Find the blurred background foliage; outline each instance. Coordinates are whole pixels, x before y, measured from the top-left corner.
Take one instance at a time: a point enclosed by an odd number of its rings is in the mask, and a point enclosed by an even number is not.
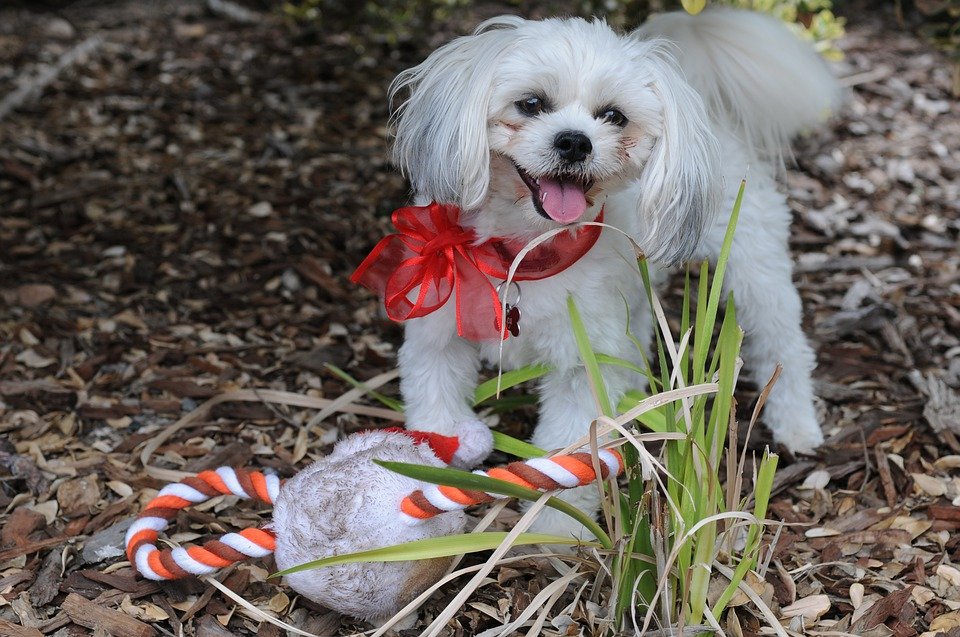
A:
[[[451,17],[463,11],[477,11],[486,18],[483,0],[361,0],[355,3],[346,3],[341,0],[286,0],[281,9],[291,21],[298,23],[350,24],[365,30],[371,29],[387,37],[404,38],[416,33],[431,33]],[[812,41],[819,50],[829,58],[841,55],[834,43],[843,35],[844,19],[833,15],[832,0],[712,0],[713,3],[752,9],[777,16],[790,25],[803,37]],[[573,15],[603,17],[611,24],[622,29],[629,29],[637,26],[651,13],[681,8],[681,0],[580,0],[561,2],[514,0],[498,4],[501,13],[509,9],[526,17],[539,17],[545,15]],[[703,7],[705,0],[682,0],[682,6],[695,14]]]

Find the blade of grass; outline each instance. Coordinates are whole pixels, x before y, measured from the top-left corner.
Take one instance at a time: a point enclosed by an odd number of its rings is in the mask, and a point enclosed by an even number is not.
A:
[[[568,312],[578,349],[587,372],[587,377],[601,413],[609,417],[614,417],[611,403],[601,374],[596,356],[590,344],[586,329],[575,303],[573,296],[569,295],[567,299]]]
[[[720,616],[740,585],[749,570],[753,569],[756,564],[763,525],[772,489],[778,458],[777,454],[770,454],[767,449],[761,462],[757,477],[755,489],[755,499],[754,516],[759,520],[758,524],[751,525],[748,534],[742,558],[731,576],[731,580],[714,605],[712,611],[715,616]]]
[[[522,394],[523,395],[502,396],[499,398],[494,398],[487,400],[484,404],[484,408],[489,411],[495,413],[505,413],[526,406],[538,404],[538,398],[536,395]]]
[[[445,485],[464,489],[477,490],[535,502],[543,496],[542,492],[517,485],[509,482],[448,467],[432,467],[415,464],[374,460],[376,464],[402,475],[433,484]],[[574,506],[556,497],[549,497],[545,504],[566,514],[579,522],[591,532],[606,549],[612,548],[612,542],[609,537],[590,516]]]
[[[312,569],[358,562],[389,562],[422,560],[494,549],[501,545],[507,536],[508,532],[486,532],[484,533],[471,533],[423,539],[375,549],[331,556],[302,564],[271,574],[270,578],[280,577]],[[596,547],[600,546],[595,543],[546,534],[530,533],[522,533],[517,538],[513,545],[575,545],[580,544]]]
[[[482,383],[477,387],[474,398],[474,407],[497,395],[499,377],[500,392],[525,382],[539,378],[549,372],[551,368],[545,365],[531,365],[503,373]]]
[[[528,459],[547,455],[547,451],[529,443],[525,442],[501,432],[493,430],[494,448],[497,450],[522,459]]]
[[[637,417],[636,420],[654,432],[662,433],[669,430],[666,418],[664,414],[664,409],[656,409],[644,413]],[[638,390],[630,390],[624,394],[618,405],[618,409],[621,413],[631,410],[649,396]]]
[[[741,182],[724,238],[710,290],[710,294],[705,316],[706,322],[710,325],[714,324],[718,309],[726,266],[732,246],[734,234],[737,225],[746,185],[746,179]],[[705,364],[709,343],[713,333],[704,330],[697,334],[698,342],[695,347],[698,357],[694,364],[694,370],[702,370]]]
[[[342,369],[330,363],[325,363],[325,367],[332,373],[356,388],[365,390],[367,394],[388,408],[401,413],[403,412],[403,405],[401,401],[384,395],[377,391],[366,386],[366,384],[358,380]]]

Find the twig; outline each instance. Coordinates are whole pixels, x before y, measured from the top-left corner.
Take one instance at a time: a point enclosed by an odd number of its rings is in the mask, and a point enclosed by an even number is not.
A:
[[[897,503],[897,494],[895,486],[893,482],[888,457],[882,448],[878,446],[875,450],[875,458],[879,475],[887,504],[893,509]]]
[[[96,50],[102,43],[102,39],[98,36],[91,36],[66,52],[52,65],[45,65],[32,79],[23,81],[19,87],[0,100],[0,121],[8,114],[40,96],[45,88],[55,80],[63,70]]]
[[[880,67],[867,71],[859,73],[839,79],[839,84],[844,87],[849,88],[860,85],[879,81],[887,78],[893,75],[893,69],[887,66],[880,66]]]
[[[206,7],[210,12],[236,23],[245,24],[253,24],[258,22],[262,19],[259,14],[235,3],[229,0],[206,0]]]

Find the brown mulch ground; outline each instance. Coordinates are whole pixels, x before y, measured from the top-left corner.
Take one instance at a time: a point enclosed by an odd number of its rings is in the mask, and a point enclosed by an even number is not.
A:
[[[331,362],[364,379],[391,368],[401,331],[377,318],[375,302],[345,279],[386,226],[385,214],[405,201],[406,187],[385,160],[385,92],[391,78],[447,36],[421,41],[291,27],[270,13],[248,26],[205,12],[200,2],[86,4],[54,16],[0,8],[0,96],[90,35],[102,38],[90,55],[60,75],[39,97],[0,122],[0,635],[90,635],[92,605],[112,610],[98,625],[121,635],[280,635],[279,628],[251,619],[228,599],[195,583],[157,585],[135,579],[116,548],[127,522],[163,483],[146,475],[139,461],[140,446],[209,397],[234,389],[271,389],[334,398],[348,388],[325,368]],[[820,363],[816,374],[829,441],[819,457],[783,463],[772,514],[785,522],[765,592],[775,610],[815,595],[827,595],[828,608],[814,630],[901,636],[960,627],[960,420],[960,211],[960,123],[947,60],[894,22],[876,15],[851,20],[840,72],[854,86],[852,106],[833,128],[801,143],[787,183],[796,214],[797,273]],[[163,444],[152,461],[189,472],[226,464],[255,464],[289,475],[326,449],[337,430],[349,431],[383,422],[345,414],[305,429],[312,411],[268,404],[229,402]],[[269,564],[232,570],[225,583],[257,605],[306,630],[348,633],[361,628],[264,581]],[[549,581],[547,572],[520,568],[484,590],[458,617],[449,634],[476,634],[527,603]],[[218,530],[213,513],[198,510],[181,518],[182,541]],[[577,634],[584,610],[581,604],[546,627],[555,634]],[[255,509],[225,505],[219,519],[238,526],[257,523]],[[738,614],[744,634],[755,634],[762,624],[746,610]],[[503,426],[522,436],[527,419],[510,417]]]

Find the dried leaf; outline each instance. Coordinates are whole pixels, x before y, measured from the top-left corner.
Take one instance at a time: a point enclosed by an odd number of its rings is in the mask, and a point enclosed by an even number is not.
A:
[[[940,471],[948,471],[960,468],[960,455],[947,455],[939,458],[933,463],[933,467]]]
[[[830,481],[831,477],[829,472],[822,469],[812,471],[802,483],[801,488],[812,489],[822,489],[826,488]]]
[[[932,525],[931,520],[901,516],[897,516],[890,525],[890,529],[904,530],[908,532],[911,540],[915,539],[930,529]]]
[[[273,213],[273,208],[271,203],[267,201],[261,201],[248,208],[247,213],[253,217],[258,218],[265,218],[271,216]]]
[[[946,580],[952,586],[960,586],[960,570],[948,564],[941,564],[937,566],[936,573],[938,576]]]
[[[853,609],[859,609],[863,602],[864,596],[864,587],[860,582],[855,582],[850,586],[849,595]]]
[[[31,510],[44,516],[47,524],[52,524],[55,520],[59,511],[59,506],[57,500],[48,500],[48,501],[28,507]]]
[[[278,614],[283,612],[288,606],[290,602],[289,598],[284,592],[279,592],[270,599],[267,606],[270,610]]]
[[[17,290],[17,299],[19,304],[27,308],[34,308],[53,300],[56,296],[56,291],[52,286],[45,284],[26,284],[20,286]]]
[[[56,364],[57,360],[54,358],[40,355],[32,348],[23,351],[17,355],[16,360],[31,368],[44,368]]]
[[[944,495],[947,491],[947,485],[943,480],[921,473],[911,473],[915,486],[922,492],[934,497],[939,497]]]
[[[929,625],[930,630],[936,633],[941,633],[948,632],[955,628],[960,627],[960,611],[955,611],[943,614],[933,619]]]
[[[831,604],[828,595],[818,594],[799,599],[794,603],[781,609],[781,614],[783,618],[798,617],[802,617],[806,619],[816,619],[821,617],[829,611]]]
[[[928,588],[921,586],[915,586],[911,593],[912,598],[919,606],[923,606],[936,598],[936,594]]]

